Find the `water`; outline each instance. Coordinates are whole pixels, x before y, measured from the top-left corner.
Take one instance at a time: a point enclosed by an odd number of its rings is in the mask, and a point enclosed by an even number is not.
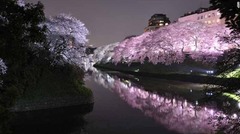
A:
[[[12,130],[14,134],[64,134],[81,133],[85,132],[85,127],[87,124],[86,120],[84,119],[84,115],[92,111],[93,107],[93,105],[82,105],[78,106],[71,106],[63,108],[59,108],[51,109],[41,110],[26,112],[20,112],[15,114]]]
[[[206,95],[203,90],[206,85],[204,84],[195,84],[191,83],[157,79],[149,78],[136,78],[136,77],[115,72],[101,72],[96,70],[92,75],[87,78],[86,85],[93,90],[95,98],[95,103],[93,111],[85,117],[89,122],[86,130],[91,134],[99,133],[106,134],[110,133],[139,134],[153,133],[174,134],[201,134],[216,133],[218,129],[222,127],[219,123],[225,124],[227,121],[226,117],[229,117],[233,115],[237,117],[237,114],[227,115],[221,110],[216,102],[214,103],[205,102]],[[220,117],[224,117],[219,121]]]
[[[219,126],[218,127],[219,122],[226,123],[226,118],[219,121],[219,117],[232,117],[237,118],[238,116],[234,110],[230,113],[226,114],[216,103],[203,103],[203,99],[206,97],[203,90],[206,85],[202,84],[195,84],[191,83],[140,77],[136,79],[136,77],[115,72],[101,72],[97,70],[86,76],[85,83],[88,88],[92,89],[94,96],[94,105],[63,108],[51,110],[52,109],[33,112],[18,113],[13,126],[14,134],[96,134],[160,134],[204,134],[215,133]]]
[[[162,133],[167,134],[176,134],[176,132],[170,131],[166,128],[158,124],[154,119],[150,118],[147,116],[141,111],[137,109],[133,108],[127,103],[120,98],[118,94],[106,88],[98,83],[95,82],[93,77],[90,78],[90,79],[86,81],[86,85],[93,90],[95,102],[93,111],[85,117],[88,122],[87,130],[89,134],[145,134],[147,133],[156,134]]]

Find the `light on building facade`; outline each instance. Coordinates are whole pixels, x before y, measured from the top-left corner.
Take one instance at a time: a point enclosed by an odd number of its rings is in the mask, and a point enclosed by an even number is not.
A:
[[[170,24],[170,21],[168,17],[164,14],[155,14],[152,16],[151,17],[148,22],[148,26],[146,27],[144,31],[146,32],[148,31],[152,31],[153,29],[153,31],[159,28]]]

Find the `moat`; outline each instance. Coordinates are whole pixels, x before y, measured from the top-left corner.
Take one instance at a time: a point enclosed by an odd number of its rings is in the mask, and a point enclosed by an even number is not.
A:
[[[238,118],[238,113],[237,102],[229,100],[220,101],[217,99],[210,101],[206,101],[206,97],[212,96],[212,93],[205,92],[206,84],[200,84],[161,79],[146,77],[136,77],[132,75],[123,74],[118,72],[103,72],[97,70],[85,75],[85,85],[93,91],[94,100],[94,104],[73,106],[61,108],[34,111],[30,112],[24,112],[16,114],[13,129],[16,134],[33,134],[51,133],[66,134],[78,133],[89,134],[106,134],[110,133],[119,134],[142,134],[151,133],[178,134],[207,133],[216,133],[222,126],[216,124],[226,123],[226,119],[218,120],[221,116]],[[226,112],[225,102],[232,104]]]

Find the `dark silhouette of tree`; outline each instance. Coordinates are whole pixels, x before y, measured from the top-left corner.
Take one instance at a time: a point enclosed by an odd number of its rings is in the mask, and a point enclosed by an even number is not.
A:
[[[45,42],[45,27],[40,25],[45,20],[45,16],[43,10],[43,5],[39,2],[36,4],[31,4],[19,5],[18,0],[1,0],[0,3],[0,56],[3,60],[8,68],[7,73],[4,77],[4,83],[2,87],[0,87],[0,104],[4,107],[8,107],[12,105],[14,101],[14,97],[15,99],[29,84],[33,82],[36,77],[33,75],[37,72],[39,62],[36,62],[37,59],[33,48],[37,45],[41,44],[41,43]]]
[[[221,18],[225,18],[227,26],[228,27],[234,31],[232,32],[240,32],[240,15],[239,17],[240,9],[238,3],[239,2],[240,2],[239,0],[210,0],[210,4],[211,3],[213,8],[219,9],[219,10],[221,14]]]
[[[236,45],[236,47],[230,50],[224,52],[224,54],[219,58],[219,62],[216,65],[217,68],[219,73],[223,73],[223,72],[227,73],[232,71],[239,67],[240,61],[240,46],[239,42],[240,36],[240,15],[239,17],[240,9],[240,0],[210,0],[210,2],[214,8],[219,9],[219,10],[221,14],[221,18],[225,18],[225,22],[226,26],[232,30],[231,35],[222,38],[221,40],[227,43]],[[220,128],[217,133],[230,133],[234,134],[240,132],[239,122],[239,118],[235,119],[231,119],[233,118],[227,116],[229,125],[226,127]],[[224,87],[217,88],[217,91],[228,92],[233,92],[235,95],[235,91],[239,90],[239,82],[234,83],[230,82],[232,83],[226,83],[227,85],[231,85],[226,88]],[[220,121],[224,119],[225,118],[218,118],[218,121]],[[219,122],[217,125],[221,125]]]
[[[240,63],[240,49],[231,49],[229,50],[224,52],[224,53],[219,59],[219,60],[216,65],[218,69],[218,71],[219,73],[228,72],[232,71],[237,68],[239,63]]]
[[[8,130],[8,125],[10,114],[7,108],[12,106],[17,98],[30,84],[34,82],[39,71],[38,65],[42,63],[37,57],[35,49],[34,51],[35,46],[45,42],[45,27],[40,25],[40,24],[44,22],[45,18],[43,10],[43,6],[41,3],[33,4],[25,4],[22,0],[19,4],[18,0],[0,0],[0,57],[6,65],[7,69],[4,75],[1,76],[0,97],[0,133],[10,133]]]
[[[210,4],[211,3],[213,8],[219,9],[219,10],[221,14],[221,18],[223,18],[225,19],[225,23],[229,29],[230,28],[232,30],[231,35],[223,37],[221,37],[221,40],[229,44],[234,44],[236,47],[234,49],[227,51],[225,51],[224,55],[221,57],[217,65],[215,66],[218,68],[219,72],[220,73],[234,70],[240,63],[239,56],[240,58],[240,46],[239,42],[240,36],[240,15],[239,17],[240,9],[240,0],[210,0]]]

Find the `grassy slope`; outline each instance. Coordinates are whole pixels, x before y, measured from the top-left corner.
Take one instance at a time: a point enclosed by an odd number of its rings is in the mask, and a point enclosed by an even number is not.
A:
[[[218,77],[231,78],[240,78],[240,68],[238,68],[235,70],[230,72],[224,73],[218,76]]]
[[[79,69],[75,67],[68,65],[70,66],[55,68],[49,68],[44,70],[42,75],[37,85],[33,86],[25,91],[18,101],[17,100],[17,104],[20,104],[30,102],[46,101],[51,100],[55,98],[68,97],[89,97],[93,96],[91,90],[84,87],[83,82],[83,72]]]

